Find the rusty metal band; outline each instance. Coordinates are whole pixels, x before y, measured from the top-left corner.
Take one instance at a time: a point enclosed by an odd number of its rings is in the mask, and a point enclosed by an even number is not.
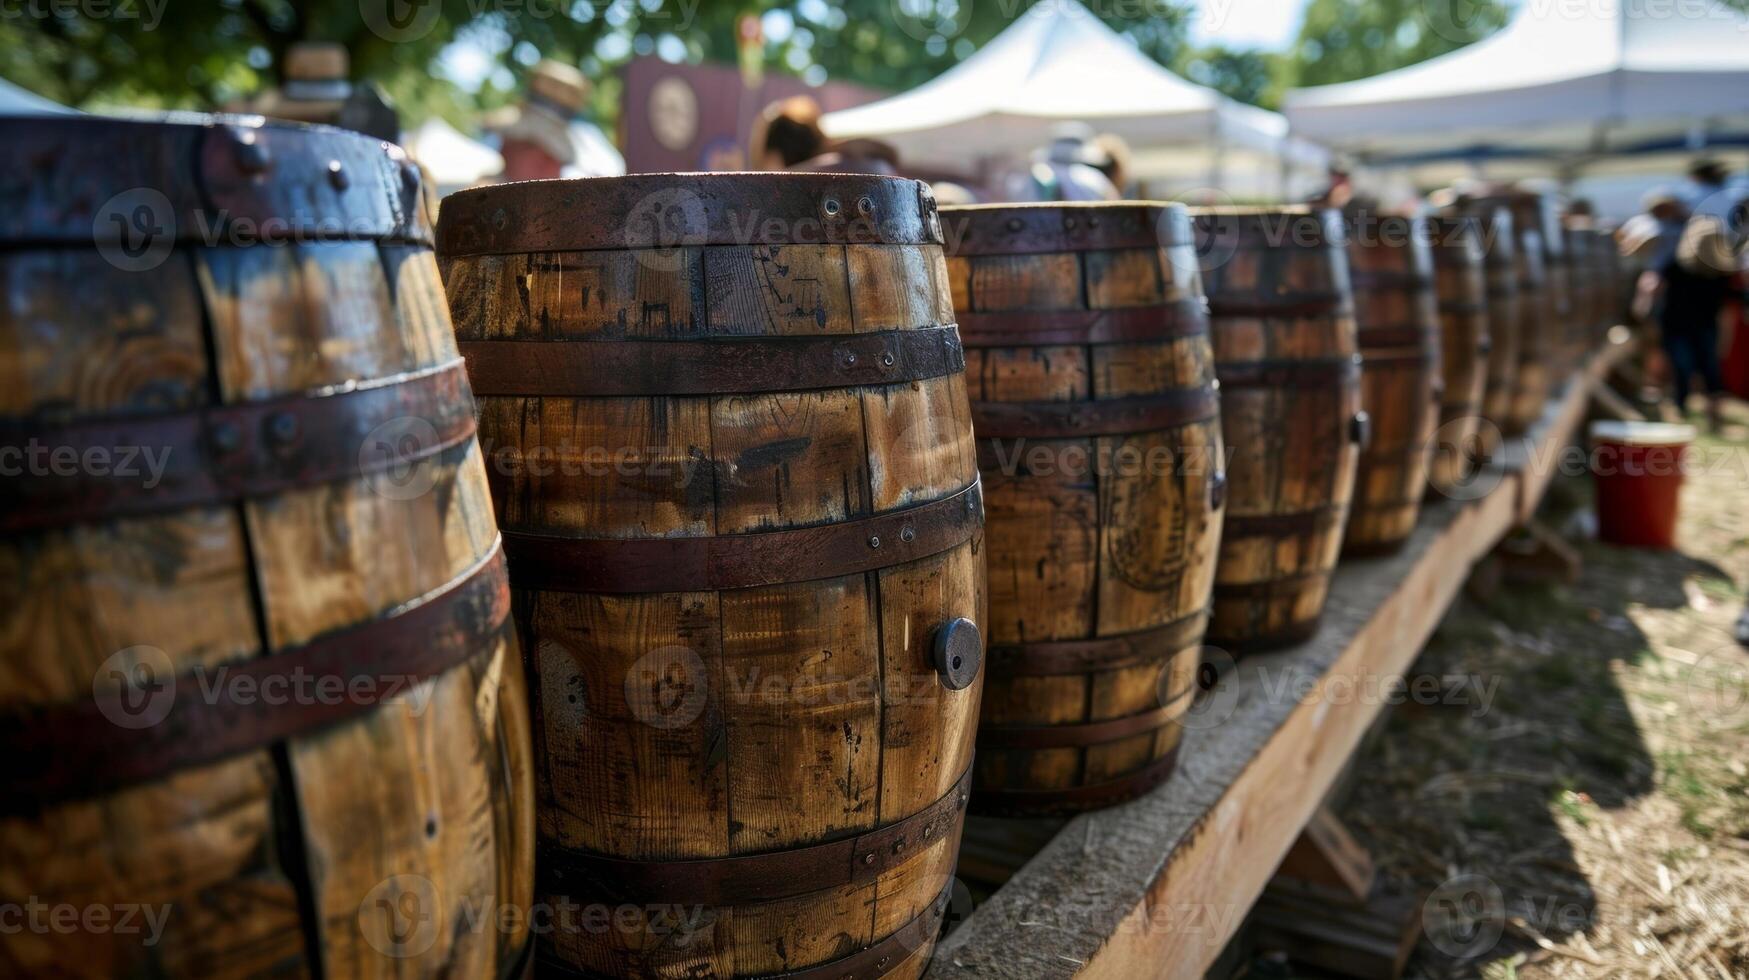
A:
[[[0,752],[9,762],[8,790],[0,812],[21,812],[63,801],[117,790],[307,734],[348,720],[409,693],[417,682],[443,674],[485,648],[504,623],[511,603],[501,549],[496,541],[485,557],[450,583],[370,621],[324,635],[304,645],[270,655],[224,665],[224,676],[210,678],[200,669],[157,680],[156,691],[108,694],[54,705],[24,708],[0,719]],[[235,691],[266,692],[281,688],[308,694],[287,697],[287,704],[264,706],[255,696],[239,702]],[[162,720],[129,729],[112,719],[143,719],[162,710]]]
[[[260,117],[178,113],[156,120],[88,116],[13,116],[0,119],[0,171],[11,178],[0,183],[0,239],[12,246],[56,243],[148,254],[165,240],[209,244],[213,230],[239,226],[272,245],[315,240],[395,240],[430,244],[432,231],[423,206],[421,172],[399,146],[342,129],[271,122]]]
[[[1370,356],[1373,349],[1380,348],[1429,346],[1437,349],[1441,331],[1438,325],[1424,325],[1411,323],[1380,326],[1362,326],[1357,332],[1357,340],[1363,357]]]
[[[724,337],[701,340],[532,341],[528,340],[465,341],[459,344],[476,395],[483,396],[626,397],[655,396],[699,396],[800,391],[908,383],[958,373],[964,370],[964,355],[956,328],[950,326],[825,337]]]
[[[1346,292],[1310,293],[1273,298],[1251,294],[1222,294],[1211,291],[1208,300],[1211,318],[1287,318],[1344,317],[1352,315],[1351,296]]]
[[[1350,508],[1345,504],[1304,511],[1280,514],[1252,515],[1226,514],[1223,527],[1223,538],[1243,536],[1265,536],[1270,537],[1313,534],[1341,528]]]
[[[82,464],[65,476],[51,470],[0,480],[0,530],[17,531],[226,503],[412,465],[474,437],[474,407],[461,359],[431,369],[295,396],[170,414],[85,420],[58,427],[38,427],[19,419],[0,423],[0,456],[44,449],[52,461],[65,453],[82,461],[99,451],[113,462],[102,470]],[[151,452],[163,467],[154,480],[145,470]]]
[[[871,980],[887,975],[910,961],[911,957],[934,942],[939,932],[951,898],[953,881],[951,880],[941,893],[920,913],[884,939],[842,957],[811,966],[774,974],[737,974],[730,980]],[[537,957],[540,976],[570,980],[622,980],[617,976],[576,967],[551,955],[543,945]]]
[[[1217,418],[1219,410],[1219,395],[1213,383],[1205,387],[1173,390],[1159,395],[1072,402],[1005,402],[973,401],[971,406],[974,434],[979,438],[1066,438],[1112,435],[1157,431]]]
[[[1196,690],[1194,685],[1172,697],[1164,704],[1148,711],[1116,718],[1080,723],[1040,725],[981,725],[977,732],[977,746],[979,750],[1074,748],[1102,745],[1117,740],[1156,731],[1183,715]]]
[[[1030,816],[1073,813],[1111,806],[1138,798],[1168,780],[1176,770],[1181,745],[1174,745],[1167,753],[1142,768],[1115,779],[1092,784],[1056,789],[1020,789],[1000,787],[974,789],[970,809],[973,814],[993,816]]]
[[[1200,644],[1206,626],[1208,611],[1204,609],[1153,628],[1113,636],[1090,639],[1045,641],[1005,645],[991,645],[986,653],[988,669],[1004,676],[1046,676],[1075,675],[1165,661]]]
[[[726,590],[835,578],[901,564],[944,552],[974,538],[984,522],[981,483],[975,483],[941,500],[870,517],[812,527],[704,537],[661,539],[593,539],[504,530],[503,534],[514,586],[519,589],[570,592],[623,594]]]
[[[1223,389],[1259,387],[1264,388],[1287,388],[1320,387],[1359,382],[1362,355],[1356,354],[1340,359],[1302,360],[1273,360],[1217,363],[1216,372]]]
[[[796,848],[716,858],[672,860],[635,860],[577,850],[544,841],[537,844],[537,872],[541,891],[582,901],[606,901],[615,903],[732,906],[768,903],[871,881],[907,862],[941,839],[957,839],[969,792],[971,773],[970,765],[950,789],[937,800],[909,817],[844,839]]]
[[[1208,326],[1207,307],[1199,297],[1154,305],[1103,310],[1027,311],[958,314],[959,329],[966,346],[974,348],[993,347],[1159,342],[1207,334]]]
[[[949,206],[940,211],[948,253],[957,256],[1006,256],[1131,248],[1168,248],[1193,245],[1188,210],[1181,205],[1131,202],[1078,202],[1021,204]],[[1186,253],[1187,263],[1195,259]]]
[[[468,189],[446,197],[438,217],[437,248],[442,256],[634,249],[685,249],[715,245],[942,244],[941,228],[935,201],[926,183],[909,179],[861,174],[772,172],[719,174],[642,174],[619,177],[525,181]]]
[[[1328,569],[1291,575],[1285,575],[1263,581],[1244,583],[1216,583],[1214,590],[1215,598],[1268,598],[1293,593],[1309,585],[1328,580],[1333,573]]]
[[[1296,646],[1308,641],[1318,633],[1321,623],[1321,615],[1293,624],[1280,630],[1241,637],[1223,638],[1220,642],[1231,652],[1237,655],[1258,653]]]
[[[1436,356],[1423,347],[1380,347],[1368,348],[1363,351],[1363,371],[1369,367],[1387,364],[1415,363],[1424,365],[1432,369]]]

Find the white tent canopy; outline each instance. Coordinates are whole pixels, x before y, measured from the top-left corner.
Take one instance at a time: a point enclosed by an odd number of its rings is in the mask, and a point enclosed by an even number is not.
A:
[[[46,115],[77,114],[77,111],[52,101],[0,77],[0,115]]]
[[[426,168],[442,195],[471,186],[485,178],[499,174],[504,169],[504,160],[498,151],[461,133],[440,117],[433,117],[415,130],[403,134],[402,143],[414,160]]]
[[[1099,130],[1119,134],[1139,152],[1171,145],[1231,148],[1274,156],[1283,151],[1287,126],[1280,115],[1239,103],[1210,88],[1195,85],[1162,68],[1074,0],[1039,3],[963,62],[918,88],[878,102],[827,114],[822,125],[830,137],[873,137],[895,146],[906,165],[970,173],[992,159],[1012,158],[1048,143],[1055,123],[1082,120]],[[1299,147],[1300,155],[1322,159],[1315,147]]]
[[[1354,82],[1289,91],[1285,111],[1295,133],[1372,159],[1506,156],[1525,152],[1578,157],[1657,147],[1676,151],[1706,144],[1708,135],[1741,137],[1749,131],[1749,17],[1715,0],[1526,0],[1509,25],[1491,37],[1427,62]]]

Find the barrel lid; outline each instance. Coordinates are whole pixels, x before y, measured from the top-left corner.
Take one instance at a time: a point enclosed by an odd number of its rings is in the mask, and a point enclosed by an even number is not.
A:
[[[1168,247],[1193,244],[1188,212],[1184,205],[1162,202],[1115,201],[1109,202],[1055,202],[950,206],[940,211],[948,253],[955,255],[1012,255],[1125,248]]]
[[[671,173],[513,182],[464,190],[444,199],[437,227],[438,251],[445,256],[687,247],[711,245],[938,244],[943,239],[933,194],[923,182],[888,176],[831,173],[757,172],[749,173]]]
[[[1601,420],[1592,423],[1589,430],[1592,441],[1629,446],[1677,446],[1692,443],[1697,437],[1696,427],[1687,424],[1628,420]]]
[[[0,198],[0,241],[77,244],[132,253],[187,242],[217,245],[388,238],[430,242],[430,222],[421,198],[421,174],[400,147],[352,131],[271,120],[251,115],[215,115],[178,112],[142,118],[82,116],[0,117]]]

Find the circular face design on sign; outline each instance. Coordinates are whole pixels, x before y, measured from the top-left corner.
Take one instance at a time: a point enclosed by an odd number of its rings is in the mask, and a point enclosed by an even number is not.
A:
[[[648,109],[651,126],[658,143],[671,150],[682,150],[690,146],[697,134],[699,111],[696,95],[688,82],[678,76],[669,76],[658,81],[651,91]]]

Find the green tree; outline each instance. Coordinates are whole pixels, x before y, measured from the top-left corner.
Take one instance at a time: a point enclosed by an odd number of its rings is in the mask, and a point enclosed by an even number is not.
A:
[[[349,48],[356,76],[383,83],[410,121],[436,113],[459,118],[511,100],[529,69],[544,55],[571,61],[597,80],[598,114],[611,118],[619,93],[613,70],[635,55],[655,52],[686,61],[735,62],[738,23],[743,15],[777,13],[792,29],[767,41],[762,52],[768,69],[806,74],[810,79],[839,78],[894,90],[915,87],[971,54],[1039,0],[130,0],[135,17],[118,16],[124,4],[52,4],[33,0],[17,5],[22,15],[0,20],[0,75],[65,104],[210,109],[274,84],[286,49],[300,40],[332,40]],[[1182,50],[1188,9],[1175,0],[1105,0],[1094,5],[1102,17],[1162,64],[1171,64]],[[462,45],[485,51],[502,65],[475,91],[461,89],[445,76],[446,55]]]
[[[1311,86],[1355,80],[1409,65],[1457,49],[1492,33],[1506,22],[1507,12],[1502,0],[1311,0],[1291,56],[1291,75],[1296,85]]]
[[[1273,109],[1279,104],[1290,63],[1284,55],[1256,50],[1232,49],[1218,44],[1186,51],[1179,66],[1181,74],[1190,80],[1216,89],[1238,101]]]

